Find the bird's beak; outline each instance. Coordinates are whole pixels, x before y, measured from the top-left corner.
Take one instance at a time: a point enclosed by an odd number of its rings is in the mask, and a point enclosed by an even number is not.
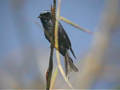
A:
[[[42,17],[40,16],[36,17],[38,18]]]

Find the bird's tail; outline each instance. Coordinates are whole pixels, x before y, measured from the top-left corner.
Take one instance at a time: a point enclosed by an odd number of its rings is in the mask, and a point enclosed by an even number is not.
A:
[[[68,52],[67,52],[64,58],[65,58],[65,69],[66,77],[71,71],[78,72],[79,71],[77,67],[75,66],[71,57],[70,57]]]
[[[76,60],[76,57],[74,52],[71,47],[70,50],[72,53],[72,54]]]

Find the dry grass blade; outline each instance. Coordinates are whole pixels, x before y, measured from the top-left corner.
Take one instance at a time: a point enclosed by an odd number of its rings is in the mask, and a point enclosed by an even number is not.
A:
[[[56,0],[53,0],[53,5],[51,7],[51,11],[53,19],[54,25],[55,25],[56,17]],[[55,27],[55,26],[54,26],[54,27]]]
[[[84,32],[86,32],[91,34],[94,33],[89,30],[79,26],[80,25],[75,24],[69,20],[61,16],[60,15],[60,20],[61,20],[71,25],[76,28],[77,28],[83,31]]]
[[[48,69],[46,73],[46,80],[47,84],[46,85],[46,89],[49,90],[51,84],[51,80],[53,68],[53,55],[54,49],[51,45],[51,49],[49,61],[49,65]]]
[[[55,30],[55,47],[58,49],[58,44],[59,46],[58,41],[58,27],[60,15],[60,12],[61,0],[58,0],[58,4],[56,16]],[[57,59],[58,67],[64,79],[70,88],[73,88],[71,84],[65,74],[61,64],[60,59],[59,51],[60,50],[56,50],[56,55]]]
[[[55,81],[58,74],[58,68],[56,66],[56,68],[51,79],[51,81],[50,90],[52,90],[55,84]]]

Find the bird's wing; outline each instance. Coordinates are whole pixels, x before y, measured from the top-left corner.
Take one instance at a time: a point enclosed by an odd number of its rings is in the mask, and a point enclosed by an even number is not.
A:
[[[63,27],[61,23],[59,23],[59,42],[63,45],[64,45],[65,48],[69,49],[71,47],[71,43],[69,38]]]
[[[72,49],[70,40],[62,25],[59,21],[59,43],[61,43],[60,46],[62,46],[68,49],[70,49],[70,50],[75,58],[76,58],[76,57]]]

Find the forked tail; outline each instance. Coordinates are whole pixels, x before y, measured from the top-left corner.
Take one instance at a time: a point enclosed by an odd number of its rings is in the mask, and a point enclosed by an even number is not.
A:
[[[67,52],[64,58],[65,58],[65,69],[66,77],[71,71],[78,72],[79,71],[77,67],[75,66],[71,57],[70,57],[68,52]]]

